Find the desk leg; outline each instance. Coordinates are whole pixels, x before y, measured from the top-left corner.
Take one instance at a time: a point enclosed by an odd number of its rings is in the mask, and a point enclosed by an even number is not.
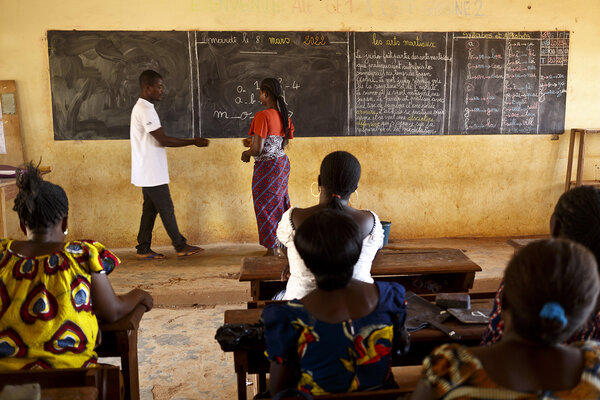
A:
[[[4,187],[0,188],[1,213],[2,225],[2,232],[3,238],[7,238],[8,237],[7,230],[7,225],[6,198],[7,198],[6,193],[6,189],[7,188]]]
[[[464,288],[466,292],[473,288],[475,276],[475,272],[469,272],[465,274],[464,283]]]
[[[583,174],[584,158],[585,153],[586,129],[580,131],[579,144],[578,162],[576,176],[576,186],[580,186],[582,181]]]
[[[246,384],[247,372],[247,367],[248,361],[246,352],[240,351],[234,351],[234,366],[237,377],[237,382],[238,400],[247,400],[247,388]]]
[[[116,332],[117,344],[120,349],[121,357],[121,367],[123,374],[125,393],[125,400],[140,400],[139,385],[138,358],[137,349],[137,330],[129,330]]]
[[[262,392],[266,391],[267,387],[266,382],[266,374],[264,373],[259,373],[258,376],[257,389],[258,393],[262,393]]]
[[[255,281],[251,281],[251,296],[253,300],[254,301],[258,301],[260,298],[260,281],[253,280]]]
[[[565,187],[565,192],[569,190],[571,185],[572,170],[573,160],[574,146],[575,138],[577,131],[576,129],[571,129],[570,135],[569,148],[567,162],[567,167]]]

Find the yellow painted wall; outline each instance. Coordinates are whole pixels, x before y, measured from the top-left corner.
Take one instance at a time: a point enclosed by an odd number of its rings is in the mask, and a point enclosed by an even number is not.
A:
[[[71,202],[71,237],[92,237],[112,246],[134,246],[141,210],[141,191],[129,184],[130,152],[129,141],[53,141],[46,31],[51,29],[116,30],[351,30],[356,31],[571,30],[566,127],[600,127],[599,95],[600,91],[600,3],[596,0],[175,0],[104,0],[0,0],[0,79],[16,79],[25,157],[54,167],[49,179],[65,187]],[[552,207],[564,187],[568,134],[553,142],[549,135],[535,136],[495,136],[316,138],[295,138],[288,152],[292,165],[289,191],[293,204],[303,206],[314,204],[309,187],[316,177],[321,158],[332,150],[345,149],[357,155],[364,167],[358,197],[351,200],[356,207],[374,209],[382,218],[393,221],[392,238],[519,235],[545,233]],[[213,140],[208,149],[186,148],[168,150],[172,181],[171,189],[181,230],[192,243],[257,240],[250,188],[252,165],[240,162],[240,139]],[[587,176],[593,178],[600,153],[599,139],[593,138],[588,147]],[[155,230],[156,244],[170,243],[159,221]]]

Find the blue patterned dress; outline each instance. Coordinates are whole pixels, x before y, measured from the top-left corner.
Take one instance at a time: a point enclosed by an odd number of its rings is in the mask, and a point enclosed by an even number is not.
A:
[[[399,284],[388,282],[376,282],[380,295],[379,302],[375,310],[363,318],[332,324],[317,320],[307,311],[299,300],[293,300],[286,303],[269,305],[263,310],[263,318],[265,325],[266,354],[270,361],[282,364],[288,364],[299,368],[301,376],[297,386],[298,390],[315,395],[334,393],[359,391],[394,386],[391,370],[391,352],[394,331],[393,327],[395,316],[400,315],[400,323],[404,324],[406,313],[405,288]]]

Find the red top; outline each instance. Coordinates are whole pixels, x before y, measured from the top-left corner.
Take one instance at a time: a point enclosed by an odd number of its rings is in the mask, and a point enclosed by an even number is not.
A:
[[[269,136],[280,136],[285,137],[285,134],[281,118],[280,113],[277,109],[265,109],[267,110],[262,110],[255,114],[249,131],[249,135],[257,134],[259,136],[266,139]],[[290,119],[288,117],[289,125],[289,139],[293,138],[294,127]]]

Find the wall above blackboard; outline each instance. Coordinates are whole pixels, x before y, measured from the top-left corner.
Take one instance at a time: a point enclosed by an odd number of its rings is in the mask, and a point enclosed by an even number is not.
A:
[[[221,138],[246,136],[253,115],[260,110],[257,87],[261,79],[272,76],[280,79],[298,137],[333,136],[482,134],[555,134],[564,132],[569,33],[563,31],[541,32],[212,32],[48,31],[48,37],[55,140],[92,139],[127,139],[129,135],[129,114],[139,94],[137,79],[141,71],[150,67],[163,75],[167,91],[157,109],[166,132],[171,136]]]

